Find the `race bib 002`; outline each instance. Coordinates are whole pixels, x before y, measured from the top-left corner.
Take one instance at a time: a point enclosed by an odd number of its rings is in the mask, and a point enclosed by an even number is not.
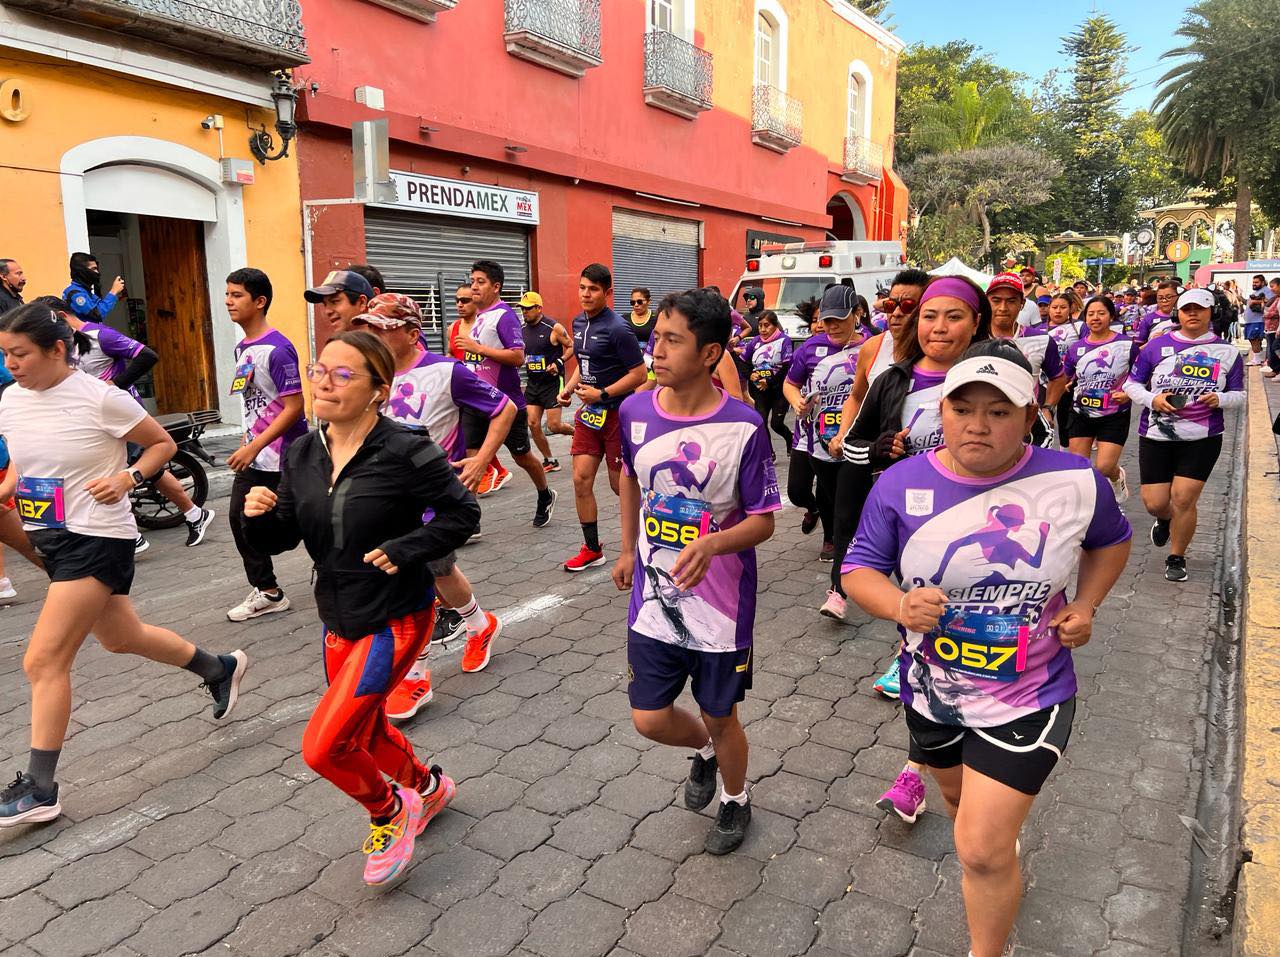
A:
[[[1030,631],[1024,617],[1013,615],[991,615],[949,607],[944,612],[938,628],[924,637],[923,648],[928,660],[945,668],[968,676],[1005,682],[1013,681],[1025,670]]]
[[[599,431],[604,427],[609,410],[602,406],[592,404],[583,406],[578,413],[578,420],[584,425],[592,430]]]
[[[646,494],[643,512],[645,538],[654,547],[679,550],[713,530],[713,524],[709,502],[650,491]]]
[[[15,493],[15,501],[19,516],[25,524],[52,529],[61,529],[66,527],[66,519],[63,480],[59,478],[43,478],[23,476],[18,481]]]

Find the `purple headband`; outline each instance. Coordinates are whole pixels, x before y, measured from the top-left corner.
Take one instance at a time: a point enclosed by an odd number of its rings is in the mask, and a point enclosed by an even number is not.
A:
[[[933,298],[944,296],[958,298],[970,306],[976,314],[980,314],[979,293],[971,284],[957,277],[944,277],[935,280],[927,287],[920,300],[921,305]]]

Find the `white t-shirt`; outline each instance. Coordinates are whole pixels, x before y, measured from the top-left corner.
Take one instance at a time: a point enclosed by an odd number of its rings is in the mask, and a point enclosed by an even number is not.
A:
[[[0,432],[7,441],[14,467],[19,473],[18,508],[27,532],[60,527],[81,535],[132,540],[138,535],[128,496],[112,506],[96,502],[84,486],[93,479],[112,476],[126,469],[126,444],[123,437],[148,415],[129,393],[81,371],[73,371],[60,385],[38,393],[13,383],[0,397]]]

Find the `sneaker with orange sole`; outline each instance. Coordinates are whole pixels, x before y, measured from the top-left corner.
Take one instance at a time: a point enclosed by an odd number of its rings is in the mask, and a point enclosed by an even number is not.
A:
[[[490,661],[492,642],[500,635],[502,627],[501,622],[493,613],[485,612],[487,624],[485,629],[478,633],[468,635],[462,659],[461,668],[463,672],[470,673],[478,672],[484,669]]]
[[[448,806],[456,795],[456,784],[452,779],[443,773],[440,765],[433,765],[430,770],[430,775],[435,778],[437,783],[436,787],[430,794],[422,795],[422,817],[418,832],[420,834],[437,814]]]
[[[395,720],[406,720],[413,717],[423,707],[430,703],[433,697],[430,672],[428,671],[421,680],[406,677],[393,689],[386,702],[385,708],[388,718]]]

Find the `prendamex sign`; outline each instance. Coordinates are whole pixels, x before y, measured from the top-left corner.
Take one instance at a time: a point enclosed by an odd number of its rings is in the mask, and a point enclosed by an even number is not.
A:
[[[539,221],[539,197],[536,191],[510,189],[491,185],[422,175],[392,170],[390,176],[396,187],[397,199],[390,205],[400,208],[409,208],[454,216],[536,225]]]

